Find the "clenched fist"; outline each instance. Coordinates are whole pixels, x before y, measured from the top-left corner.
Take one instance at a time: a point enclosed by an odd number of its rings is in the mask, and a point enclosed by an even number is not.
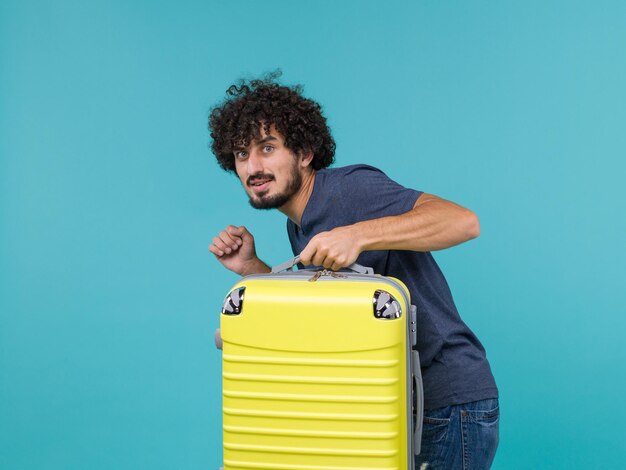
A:
[[[236,227],[238,226],[229,225],[214,238],[208,248],[222,264],[228,269],[238,274],[243,276],[255,273],[265,272],[269,272],[270,268],[261,261],[257,256],[253,237],[244,226]]]

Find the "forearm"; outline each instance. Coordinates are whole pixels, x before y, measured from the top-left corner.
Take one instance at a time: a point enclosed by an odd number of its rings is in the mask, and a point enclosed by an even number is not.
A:
[[[258,274],[267,273],[271,272],[271,268],[265,263],[257,257],[253,260],[250,261],[244,265],[242,270],[239,274],[242,276],[246,276],[254,274]]]
[[[355,240],[361,251],[394,249],[396,250],[433,251],[451,247],[477,237],[480,231],[478,219],[473,212],[449,201],[430,195],[424,194],[412,210],[404,214],[360,222],[351,226],[355,235]]]

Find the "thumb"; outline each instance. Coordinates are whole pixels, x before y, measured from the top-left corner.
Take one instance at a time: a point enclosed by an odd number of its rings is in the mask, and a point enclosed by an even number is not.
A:
[[[242,241],[246,242],[247,241],[253,241],[253,237],[249,231],[247,230],[245,226],[229,226],[229,233],[242,239]]]
[[[314,252],[315,254],[315,249],[312,247],[310,243],[302,250],[303,251],[299,254],[300,260],[300,261],[304,266],[308,266],[312,264],[312,259]]]

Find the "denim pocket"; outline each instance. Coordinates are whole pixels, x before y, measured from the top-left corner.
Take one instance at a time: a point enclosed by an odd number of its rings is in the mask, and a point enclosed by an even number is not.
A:
[[[446,425],[446,426],[451,422],[450,418],[438,418],[434,417],[424,416],[423,419],[424,424],[427,424],[436,426],[441,425]]]
[[[423,418],[423,425],[422,436],[423,440],[433,443],[441,442],[446,438],[451,420],[451,410],[449,406],[429,412],[427,410],[428,415],[425,414]]]
[[[488,409],[474,409],[462,410],[461,413],[462,420],[485,425],[493,425],[498,423],[500,414],[499,411],[499,406],[497,401],[493,399],[493,403],[486,403],[490,406],[484,406]]]
[[[463,460],[464,468],[473,469],[488,469],[491,465],[499,443],[499,408],[497,399],[489,400],[468,404],[467,409],[461,410],[461,416],[463,435]]]

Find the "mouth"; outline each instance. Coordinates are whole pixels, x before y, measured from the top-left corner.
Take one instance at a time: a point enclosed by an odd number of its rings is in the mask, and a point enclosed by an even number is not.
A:
[[[249,181],[248,186],[256,193],[261,193],[267,190],[270,184],[273,179],[268,177],[258,178]]]

